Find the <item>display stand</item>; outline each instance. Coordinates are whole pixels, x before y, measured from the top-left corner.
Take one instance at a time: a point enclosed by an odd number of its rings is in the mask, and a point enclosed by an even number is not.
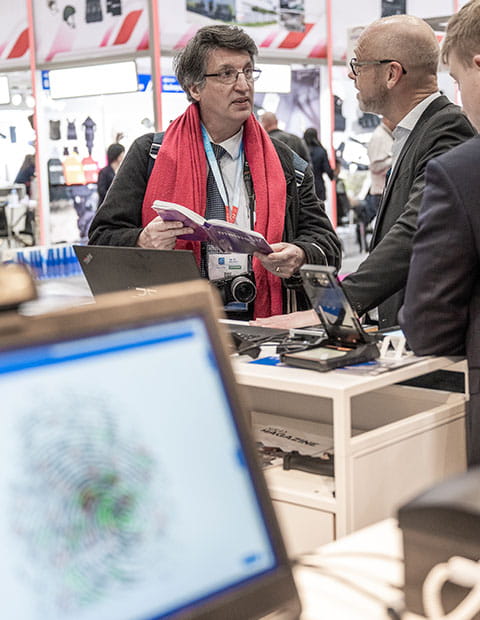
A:
[[[335,478],[331,478],[295,471],[284,471],[280,465],[266,470],[266,476],[290,554],[295,554],[315,547],[394,514],[398,506],[421,491],[450,475],[463,471],[466,466],[464,419],[466,395],[394,384],[440,369],[449,368],[466,372],[466,366],[456,358],[428,358],[376,376],[359,376],[340,370],[322,373],[294,368],[247,363],[240,359],[234,361],[235,374],[254,421],[259,414],[272,423],[288,423],[288,419],[308,430],[308,425],[319,424],[330,433],[335,457]]]

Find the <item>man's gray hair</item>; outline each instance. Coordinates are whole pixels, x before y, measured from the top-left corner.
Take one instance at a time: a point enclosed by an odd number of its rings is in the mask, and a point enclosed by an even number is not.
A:
[[[189,101],[194,101],[189,92],[189,88],[196,84],[202,89],[205,82],[205,76],[209,55],[212,51],[220,48],[248,52],[253,64],[258,51],[257,46],[251,37],[238,26],[224,25],[213,25],[200,28],[193,38],[188,42],[186,46],[174,59],[175,74]]]

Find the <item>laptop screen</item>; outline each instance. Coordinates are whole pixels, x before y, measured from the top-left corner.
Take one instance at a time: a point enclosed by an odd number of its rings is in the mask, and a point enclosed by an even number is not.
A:
[[[169,617],[276,569],[277,559],[260,506],[214,350],[202,316],[195,316],[106,330],[74,339],[43,343],[0,353],[0,391],[2,395],[0,446],[0,524],[2,616],[15,619],[142,620]]]

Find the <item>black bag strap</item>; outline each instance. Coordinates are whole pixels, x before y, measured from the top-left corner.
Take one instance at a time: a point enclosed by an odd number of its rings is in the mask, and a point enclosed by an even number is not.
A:
[[[150,177],[155,161],[163,141],[164,136],[166,132],[156,132],[153,137],[152,144],[150,148],[147,172],[147,179]]]

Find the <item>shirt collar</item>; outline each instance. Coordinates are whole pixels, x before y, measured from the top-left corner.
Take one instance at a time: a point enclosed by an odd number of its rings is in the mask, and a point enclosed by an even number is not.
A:
[[[243,129],[244,131],[243,124],[239,131],[231,137],[224,141],[219,144],[225,149],[232,159],[237,159],[241,153],[241,149],[243,137]]]
[[[418,121],[430,103],[441,95],[439,92],[437,92],[432,94],[423,100],[418,104],[405,116],[400,120],[393,132],[394,137],[397,137],[398,134],[404,133],[402,130],[412,131]],[[400,131],[396,132],[398,128]]]

